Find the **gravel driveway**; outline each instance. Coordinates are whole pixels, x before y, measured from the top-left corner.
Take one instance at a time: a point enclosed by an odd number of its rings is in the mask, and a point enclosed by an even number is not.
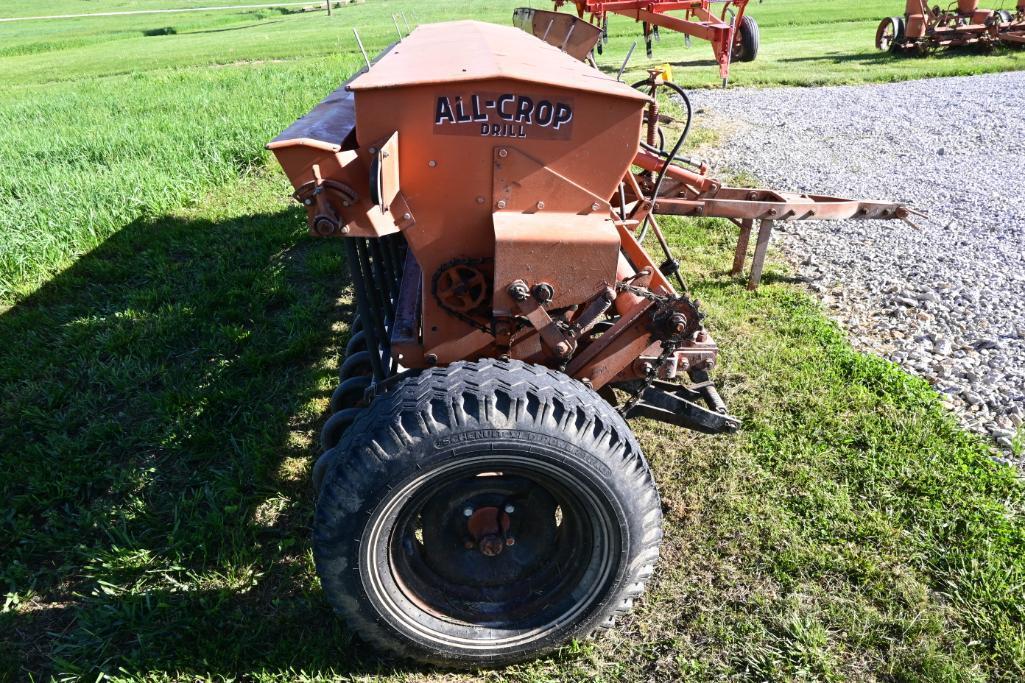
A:
[[[766,186],[851,197],[901,200],[929,214],[930,220],[914,219],[919,229],[897,222],[815,222],[787,225],[776,241],[861,349],[873,351],[930,380],[969,429],[991,436],[1008,458],[1025,414],[1025,72],[981,76],[935,79],[881,85],[757,90],[698,91],[692,94],[695,106],[724,133],[712,163],[720,169],[750,174]]]

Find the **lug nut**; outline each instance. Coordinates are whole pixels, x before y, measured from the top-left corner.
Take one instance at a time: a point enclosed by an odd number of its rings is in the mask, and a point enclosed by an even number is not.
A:
[[[466,507],[463,511],[464,516],[469,518],[470,517],[474,514],[474,510],[470,507]]]
[[[515,512],[515,507],[511,504],[506,504],[504,507],[504,511],[509,514],[511,514]]]

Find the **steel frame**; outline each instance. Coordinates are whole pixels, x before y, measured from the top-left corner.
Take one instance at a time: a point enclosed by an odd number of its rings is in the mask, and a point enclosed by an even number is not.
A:
[[[758,221],[760,225],[748,289],[756,289],[759,284],[767,248],[775,223],[779,221],[823,220],[902,220],[908,222],[912,211],[899,203],[848,199],[819,195],[792,193],[756,188],[737,188],[725,186],[706,176],[704,168],[696,172],[674,165],[643,148],[637,153],[634,164],[642,170],[639,174],[629,173],[624,178],[625,194],[628,201],[622,212],[631,226],[641,226],[647,221],[661,242],[661,232],[652,215],[669,215],[693,217],[715,217],[728,219],[741,229],[732,271],[737,276],[742,271],[754,222]],[[645,174],[661,171],[667,164],[666,177],[675,180],[672,190],[653,199],[640,187]]]
[[[736,31],[743,17],[749,0],[619,0],[603,1],[581,0],[554,0],[556,9],[571,3],[581,19],[588,15],[592,23],[605,27],[608,13],[623,15],[642,23],[647,57],[652,57],[652,39],[655,27],[662,27],[710,42],[724,85],[728,82],[733,46],[736,36]],[[673,16],[669,12],[684,12],[683,17]],[[713,9],[717,5],[723,6],[717,16]],[[731,11],[735,12],[731,20],[727,18]]]

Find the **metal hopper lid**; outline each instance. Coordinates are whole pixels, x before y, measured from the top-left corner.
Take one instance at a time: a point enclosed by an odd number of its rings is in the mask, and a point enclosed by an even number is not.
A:
[[[515,28],[474,21],[456,21],[420,26],[385,55],[367,72],[355,78],[348,88],[355,91],[486,80],[506,79],[597,93],[648,102],[646,95],[600,72],[530,35]]]

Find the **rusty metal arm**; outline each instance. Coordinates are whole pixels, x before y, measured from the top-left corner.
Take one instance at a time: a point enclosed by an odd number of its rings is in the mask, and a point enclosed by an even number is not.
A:
[[[701,39],[713,42],[721,38],[721,33],[730,31],[730,25],[722,23],[719,19],[709,14],[709,21],[701,22],[696,22],[646,10],[638,10],[627,12],[617,12],[649,24],[667,28]]]
[[[725,186],[701,173],[694,172],[672,164],[642,149],[635,157],[635,165],[648,171],[659,172],[668,163],[666,176],[679,182],[674,195],[658,197],[651,208],[652,213],[658,214],[701,217],[718,217],[736,220],[878,220],[905,219],[913,212],[900,203],[849,199],[827,196],[784,192],[755,188],[737,188]]]
[[[826,196],[775,192],[767,190],[722,187],[716,197],[691,200],[672,198],[659,198],[654,204],[652,212],[656,214],[688,216],[715,217],[743,220],[882,220],[907,218],[910,211],[899,203],[845,199]]]
[[[654,201],[645,195],[633,173],[628,172],[625,185],[635,201],[631,209],[630,218],[642,222],[651,222],[650,215],[668,215],[725,218],[740,226],[740,232],[731,273],[737,276],[742,272],[754,223],[759,222],[756,248],[753,256],[748,288],[754,291],[759,285],[771,235],[776,221],[823,220],[902,220],[910,224],[909,214],[923,215],[899,203],[839,198],[830,196],[793,193],[753,188],[737,188],[725,186],[705,175],[682,168],[641,148],[635,158],[635,165],[647,171],[662,173],[676,182],[671,193],[657,197]],[[655,235],[665,242],[656,228]]]

